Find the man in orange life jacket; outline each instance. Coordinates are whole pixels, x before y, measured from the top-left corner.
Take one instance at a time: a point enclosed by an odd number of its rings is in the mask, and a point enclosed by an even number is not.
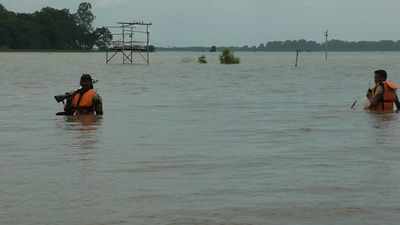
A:
[[[92,77],[88,74],[82,74],[80,81],[81,88],[78,90],[72,93],[72,102],[70,107],[72,108],[72,115],[103,115],[102,99],[96,92],[94,89],[93,84],[94,83]]]
[[[376,86],[372,89],[368,89],[367,97],[369,101],[369,105],[365,108],[371,112],[384,113],[394,113],[394,105],[396,105],[396,112],[399,112],[400,108],[400,103],[398,97],[396,93],[397,85],[392,82],[387,80],[387,72],[383,70],[376,70],[375,73],[375,82]]]

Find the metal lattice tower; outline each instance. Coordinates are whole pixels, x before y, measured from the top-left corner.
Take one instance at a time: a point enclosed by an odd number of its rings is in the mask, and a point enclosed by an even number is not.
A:
[[[140,63],[150,64],[150,27],[153,23],[146,23],[142,21],[138,22],[118,22],[116,26],[108,26],[107,28],[111,31],[112,35],[111,45],[107,47],[106,52],[106,63],[108,64],[119,55],[123,56],[122,57],[122,64],[142,64]]]

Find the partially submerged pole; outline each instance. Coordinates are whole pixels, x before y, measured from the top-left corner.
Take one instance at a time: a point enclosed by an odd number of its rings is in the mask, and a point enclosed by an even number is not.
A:
[[[150,64],[150,56],[149,51],[150,53],[149,44],[150,39],[149,35],[150,37],[149,29],[149,25],[146,25],[146,38],[147,38],[146,42],[146,46],[147,60],[147,64]]]
[[[325,62],[328,62],[328,42],[329,32],[327,29],[324,35],[325,37],[324,52],[325,50]]]
[[[297,49],[296,52],[296,58],[295,67],[298,67],[299,58],[301,50],[299,49]]]

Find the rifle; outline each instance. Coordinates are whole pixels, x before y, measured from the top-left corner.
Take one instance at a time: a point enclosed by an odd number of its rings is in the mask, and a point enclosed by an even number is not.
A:
[[[55,115],[73,115],[72,99],[73,95],[70,93],[66,93],[62,95],[58,95],[54,96],[54,97],[58,104],[62,102],[64,105],[64,112],[60,112]]]

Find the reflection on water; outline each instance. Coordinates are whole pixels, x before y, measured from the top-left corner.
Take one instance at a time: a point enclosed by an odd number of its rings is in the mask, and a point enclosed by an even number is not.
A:
[[[80,125],[80,129],[83,130],[96,130],[99,125],[101,125],[103,117],[102,116],[88,115],[81,115],[79,116],[66,116],[64,117],[67,124],[72,125],[71,127],[75,127],[76,125]]]
[[[368,117],[370,121],[370,124],[374,127],[372,128],[380,129],[384,130],[391,127],[395,123],[398,121],[399,117],[399,115],[395,113],[386,113],[382,114],[374,113],[368,113],[369,116]]]
[[[71,142],[70,144],[71,148],[66,151],[68,151],[69,159],[77,162],[79,173],[76,179],[78,180],[77,184],[79,188],[74,198],[85,204],[83,205],[94,207],[98,200],[98,196],[93,190],[98,185],[96,179],[94,179],[98,161],[96,159],[99,150],[98,146],[100,139],[99,134],[99,130],[102,126],[103,120],[103,116],[85,115],[81,115],[79,116],[73,116],[61,117],[64,119],[58,122],[63,123],[63,129],[69,134]],[[85,219],[81,215],[81,219]]]
[[[368,113],[369,124],[371,125],[371,128],[376,139],[376,143],[379,144],[393,144],[393,140],[397,140],[398,136],[397,132],[394,132],[398,122],[399,118],[399,114],[395,113],[388,113],[382,114],[372,113]]]
[[[69,132],[72,136],[72,140],[71,147],[80,149],[84,150],[85,149],[94,149],[98,141],[98,137],[97,133],[98,129],[102,126],[103,116],[85,115],[79,116],[69,116],[59,117],[63,120],[58,119],[57,121],[58,127],[62,128]]]

